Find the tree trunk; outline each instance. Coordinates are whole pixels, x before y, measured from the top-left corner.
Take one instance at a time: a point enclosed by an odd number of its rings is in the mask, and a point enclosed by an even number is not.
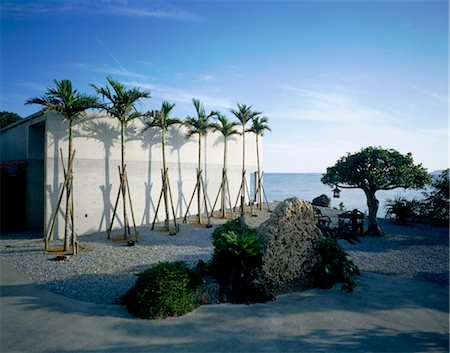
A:
[[[126,127],[124,122],[121,122],[121,170],[122,174],[121,183],[120,187],[122,188],[123,209],[124,225],[124,239],[127,239],[128,222],[127,218],[126,203],[126,186],[124,181],[125,163],[125,131]]]
[[[245,204],[245,185],[244,181],[245,169],[245,122],[243,125],[242,135],[243,137],[243,159],[242,176],[241,195],[242,199],[243,198]]]
[[[376,199],[375,192],[369,191],[364,190],[366,194],[367,199],[367,203],[369,211],[368,220],[368,228],[366,232],[367,235],[377,236],[381,236],[381,231],[378,225],[377,218],[377,213],[379,206],[379,201]]]
[[[71,187],[74,183],[70,180],[66,185],[66,194],[65,217],[65,221],[64,244],[64,251],[67,251],[70,244],[70,199]],[[71,178],[71,174],[69,174],[70,164],[73,146],[72,148],[72,121],[69,121],[69,137],[68,158],[67,171],[66,178]]]
[[[223,163],[222,182],[222,188],[221,203],[222,217],[225,218],[226,198],[226,186],[227,188],[226,182],[226,178],[227,150],[227,137],[224,137],[224,159]]]
[[[165,208],[165,215],[166,215],[164,223],[164,228],[168,230],[169,228],[169,217],[168,198],[167,191],[168,187],[167,183],[168,181],[168,177],[166,168],[165,149],[165,130],[163,127],[162,132],[162,146],[163,168],[163,193]]]
[[[256,134],[256,139],[257,159],[257,181],[255,184],[255,188],[258,188],[258,191],[256,195],[255,196],[255,201],[257,201],[259,205],[259,209],[262,210],[262,185],[259,185],[261,181],[260,161],[259,152],[259,145],[258,134]]]
[[[199,145],[198,154],[198,161],[197,180],[197,203],[198,209],[197,220],[198,224],[201,224],[201,191],[200,186],[201,181],[200,181],[201,161],[201,134],[199,134],[199,142],[198,147]]]

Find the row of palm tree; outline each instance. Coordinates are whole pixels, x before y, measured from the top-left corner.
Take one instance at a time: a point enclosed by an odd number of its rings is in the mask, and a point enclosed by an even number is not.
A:
[[[55,88],[48,88],[44,96],[27,100],[25,104],[39,104],[47,111],[56,111],[69,122],[69,154],[67,171],[72,170],[73,154],[72,132],[73,126],[85,113],[89,109],[99,109],[106,112],[111,116],[119,120],[121,135],[121,164],[120,168],[121,188],[124,217],[125,235],[126,239],[128,226],[126,203],[127,183],[123,182],[126,176],[125,151],[125,133],[128,123],[137,118],[143,118],[146,124],[145,130],[152,128],[158,128],[161,132],[163,167],[163,183],[167,174],[166,155],[165,150],[167,133],[170,127],[176,124],[181,124],[187,127],[187,138],[198,134],[198,161],[196,190],[197,194],[197,222],[201,224],[201,203],[202,141],[210,130],[220,132],[224,139],[224,151],[223,170],[226,171],[227,165],[227,142],[229,137],[236,134],[241,134],[243,143],[243,154],[242,175],[244,181],[245,175],[245,136],[248,131],[256,134],[258,174],[258,181],[261,180],[258,137],[263,135],[265,130],[271,131],[268,125],[268,118],[261,116],[261,112],[252,111],[252,107],[244,104],[237,104],[237,109],[230,112],[238,119],[238,122],[232,122],[224,115],[215,111],[207,113],[204,107],[198,99],[192,99],[197,116],[189,116],[183,121],[171,116],[175,104],[164,101],[159,110],[154,110],[143,113],[138,112],[136,105],[146,98],[150,98],[150,91],[137,88],[128,89],[124,84],[107,76],[108,83],[105,87],[91,85],[97,94],[101,96],[102,102],[97,97],[80,93],[73,88],[70,80],[54,80]],[[66,184],[66,227],[64,240],[65,250],[70,243],[69,216],[74,210],[70,208],[71,189],[73,178],[71,176],[71,182]],[[169,217],[167,189],[162,188],[166,212],[165,224],[168,228]],[[225,188],[222,192],[221,208],[224,216],[225,204],[224,200]],[[241,187],[241,197],[245,198],[245,190],[242,182]],[[72,216],[72,242],[74,242],[73,221]],[[242,128],[240,133],[236,128],[239,124]],[[247,127],[251,120],[251,128]]]

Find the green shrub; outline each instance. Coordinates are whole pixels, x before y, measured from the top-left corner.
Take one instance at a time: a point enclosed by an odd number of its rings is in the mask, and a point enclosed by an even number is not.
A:
[[[143,318],[164,318],[172,316],[181,316],[195,309],[199,304],[199,290],[201,282],[198,276],[182,262],[176,262],[172,263],[161,263],[139,274],[135,286],[130,289],[122,298],[123,304],[127,306],[128,311],[131,315]]]
[[[336,283],[343,283],[341,289],[345,291],[351,292],[355,284],[353,277],[360,274],[359,269],[351,260],[347,259],[347,255],[340,245],[337,240],[331,237],[327,237],[321,241],[318,246],[321,262],[313,271],[313,283],[315,287],[329,289]]]
[[[426,218],[432,223],[439,225],[448,226],[449,224],[449,180],[450,170],[448,169],[442,171],[440,175],[434,178],[431,184],[431,190],[423,193],[425,199],[420,202],[419,210],[420,216]]]
[[[327,195],[323,194],[317,197],[312,200],[312,204],[315,206],[328,207],[330,207],[330,199]]]
[[[212,234],[212,241],[214,250],[212,259],[208,268],[211,275],[215,277],[219,281],[221,289],[222,301],[230,301],[235,303],[250,302],[264,302],[273,298],[261,284],[257,284],[260,278],[258,272],[261,266],[261,256],[262,244],[256,230],[249,227],[245,224],[241,226],[239,219],[235,219],[217,227]]]
[[[397,223],[402,224],[407,223],[405,222],[412,219],[417,215],[418,203],[416,200],[408,200],[405,198],[398,196],[393,199],[387,199],[385,204],[386,216],[388,218],[393,218]]]

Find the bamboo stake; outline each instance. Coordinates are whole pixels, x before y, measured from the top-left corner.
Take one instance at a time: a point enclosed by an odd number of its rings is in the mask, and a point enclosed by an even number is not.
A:
[[[155,213],[154,220],[153,219],[151,230],[154,230],[154,227],[157,217],[160,205],[163,195],[163,189],[162,187],[160,194],[157,206]]]
[[[128,190],[128,197],[130,205],[130,209],[133,223],[134,232],[136,237],[136,241],[140,240],[139,239],[139,233],[137,230],[136,225],[133,208],[131,196],[131,193],[128,181],[126,170],[124,170],[124,175],[126,186]]]
[[[211,226],[210,219],[208,211],[207,200],[205,189],[203,178],[200,173],[201,188],[202,186],[203,190],[203,193],[205,205],[205,209],[208,222],[207,225],[207,227],[209,227]]]
[[[176,219],[176,214],[173,201],[171,189],[169,180],[168,171],[166,175],[170,201],[172,210],[173,218],[175,229],[175,234],[179,232],[178,225]]]
[[[50,228],[46,236],[45,241],[45,250],[48,251],[49,249],[49,242],[50,238],[53,233],[54,228],[58,214],[59,209],[64,195],[64,192],[69,182],[69,178],[65,175],[64,182],[58,198],[57,206],[53,215],[53,216]],[[72,168],[72,162],[74,158],[75,154],[75,149],[72,154],[69,158],[68,168],[67,172],[71,172]]]
[[[219,190],[215,199],[213,206],[211,210],[211,217],[213,217],[213,213],[218,200],[221,193],[221,191],[223,195],[224,178],[224,173],[222,173],[222,179],[221,184],[219,188]]]

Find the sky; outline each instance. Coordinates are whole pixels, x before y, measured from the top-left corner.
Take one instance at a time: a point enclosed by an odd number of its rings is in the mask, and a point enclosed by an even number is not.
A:
[[[232,119],[231,110],[239,103],[250,105],[268,117],[271,130],[264,135],[264,171],[269,172],[323,172],[344,155],[372,145],[395,149],[402,153],[411,152],[415,161],[432,171],[448,167],[449,1],[432,0],[288,1],[136,1],[130,0],[14,1],[2,0],[0,6],[1,45],[0,110],[15,112],[24,117],[39,111],[39,106],[23,105],[27,99],[42,95],[55,79],[70,79],[79,91],[93,95],[91,84],[105,86],[108,74],[130,87],[149,89],[152,97],[137,107],[141,111],[158,109],[164,100],[175,103],[174,116],[181,118],[194,114],[192,98],[199,98],[208,111],[218,110]]]

